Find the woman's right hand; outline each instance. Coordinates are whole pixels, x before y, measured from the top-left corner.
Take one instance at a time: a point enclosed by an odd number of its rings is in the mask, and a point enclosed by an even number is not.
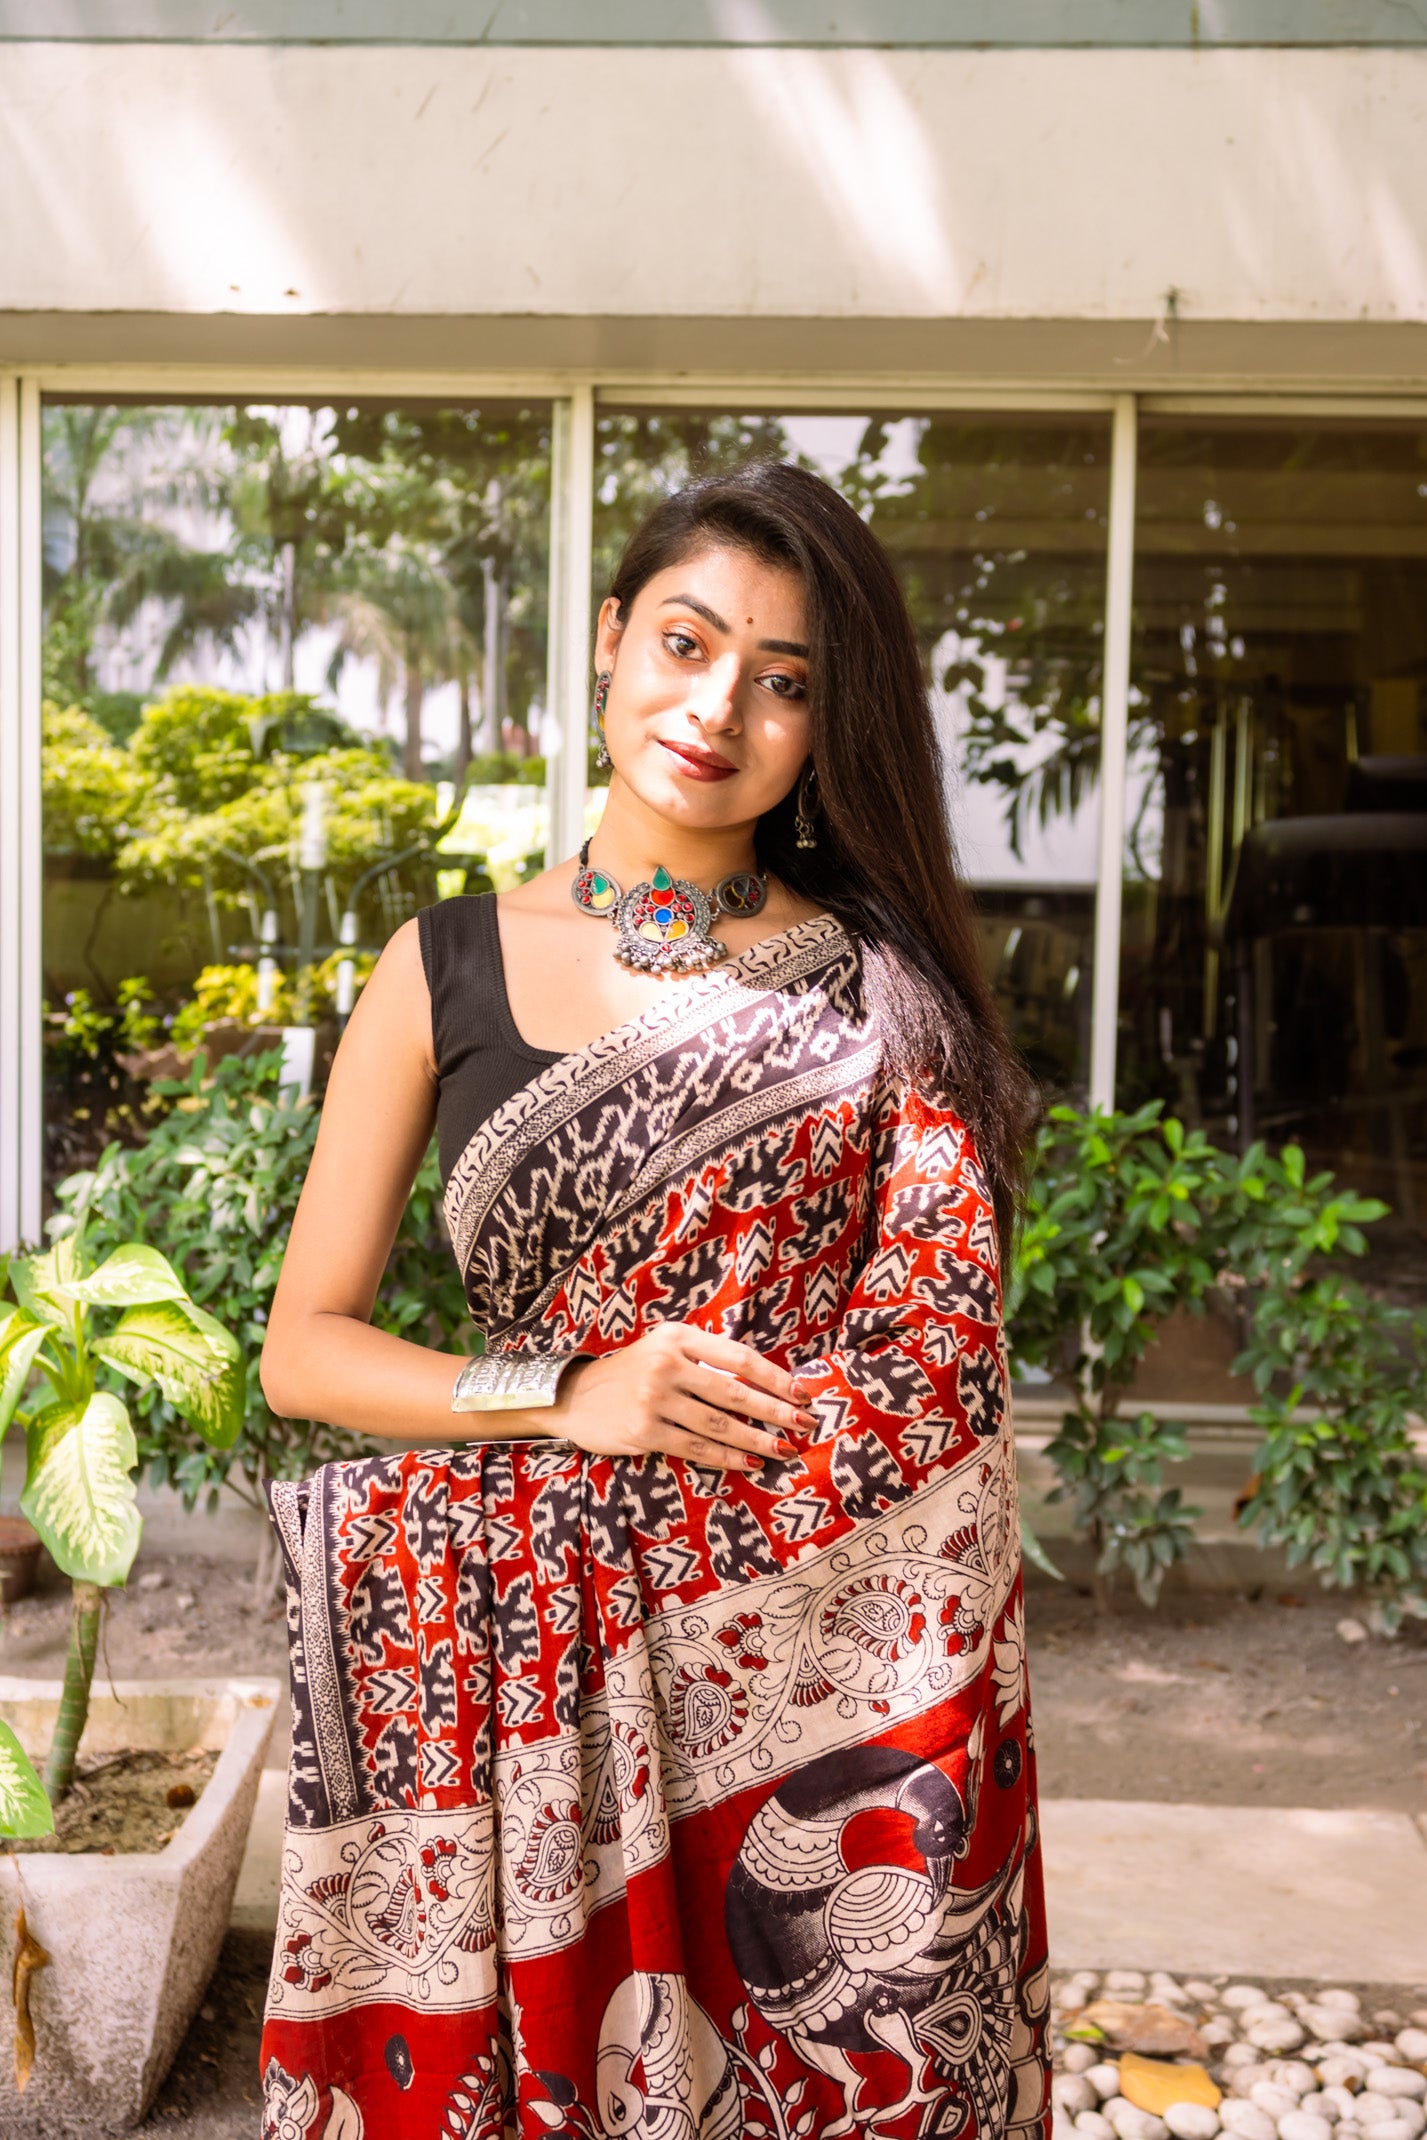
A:
[[[706,1466],[756,1471],[764,1461],[796,1454],[788,1432],[815,1429],[816,1417],[797,1404],[794,1377],[742,1343],[680,1321],[659,1325],[631,1344],[594,1359],[576,1362],[561,1375],[555,1407],[539,1415],[546,1431],[594,1455],[670,1455]]]

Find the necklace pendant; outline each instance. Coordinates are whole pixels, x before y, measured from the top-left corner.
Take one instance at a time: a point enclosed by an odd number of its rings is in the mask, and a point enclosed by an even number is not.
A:
[[[578,869],[570,887],[574,904],[587,914],[615,922],[616,933],[615,960],[626,969],[654,975],[703,972],[729,957],[728,946],[710,934],[711,923],[720,912],[735,917],[757,915],[767,902],[768,878],[756,870],[731,872],[708,895],[688,879],[675,878],[662,866],[627,894],[614,878],[590,865],[588,838],[580,849]]]
[[[650,880],[638,885],[620,899],[615,916],[617,933],[616,960],[627,969],[656,974],[699,972],[727,958],[727,947],[709,934],[714,911],[708,896],[688,879],[674,878],[661,865]]]

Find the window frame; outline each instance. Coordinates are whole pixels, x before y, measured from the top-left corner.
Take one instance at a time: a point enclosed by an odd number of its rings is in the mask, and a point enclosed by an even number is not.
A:
[[[603,409],[697,407],[808,413],[851,408],[860,412],[1107,413],[1111,420],[1098,865],[1095,905],[1089,1094],[1092,1105],[1113,1107],[1115,1096],[1139,414],[1427,417],[1427,396],[1278,392],[1139,393],[1077,384],[1016,388],[989,381],[861,373],[809,381],[783,375],[662,375],[654,371],[508,372],[118,364],[0,368],[0,1248],[40,1241],[42,1124],[40,704],[41,682],[41,405],[46,391],[145,400],[266,401],[352,396],[437,401],[525,398],[549,400],[553,410],[548,693],[558,735],[550,775],[550,857],[567,854],[579,843],[583,807],[592,616],[590,603],[596,416]]]

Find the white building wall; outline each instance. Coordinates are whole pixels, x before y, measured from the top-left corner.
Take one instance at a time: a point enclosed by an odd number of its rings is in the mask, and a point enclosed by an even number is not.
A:
[[[5,48],[0,77],[0,313],[703,317],[1118,320],[1399,323],[1427,321],[1427,50],[902,51],[489,49],[17,44]]]

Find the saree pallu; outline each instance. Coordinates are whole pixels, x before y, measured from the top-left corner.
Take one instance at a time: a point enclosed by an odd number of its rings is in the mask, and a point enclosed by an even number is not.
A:
[[[995,1227],[970,1137],[954,1112],[886,1074],[851,940],[825,915],[768,939],[535,1077],[478,1130],[447,1184],[447,1217],[474,1316],[494,1347],[600,1354],[676,1318],[739,1338],[807,1379],[819,1426],[794,1457],[745,1475],[670,1459],[589,1457],[565,1441],[531,1440],[341,1462],[271,1494],[289,1577],[294,1730],[277,1942],[262,2048],[266,2140],[490,2140],[641,2135],[641,2140],[1043,2139],[1048,2125],[1047,1961]]]

